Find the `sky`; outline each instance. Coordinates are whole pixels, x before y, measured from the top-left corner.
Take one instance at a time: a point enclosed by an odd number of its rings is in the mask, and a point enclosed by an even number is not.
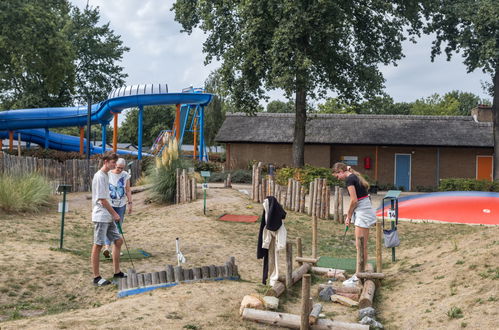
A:
[[[131,50],[125,54],[121,64],[128,75],[127,84],[167,83],[171,92],[178,92],[187,86],[202,87],[209,74],[218,67],[218,62],[204,66],[205,56],[202,51],[202,45],[206,37],[202,31],[196,30],[190,35],[180,32],[182,26],[174,20],[174,14],[170,9],[174,1],[167,0],[89,0],[89,4],[100,8],[102,24],[109,22],[116,34],[121,35],[123,41]],[[391,66],[380,68],[385,78],[386,92],[397,102],[411,102],[437,93],[441,95],[453,90],[457,90],[474,93],[482,98],[491,99],[482,88],[482,81],[490,82],[490,76],[479,71],[468,73],[460,55],[455,55],[451,61],[447,63],[445,55],[440,55],[432,64],[430,57],[431,37],[425,36],[416,45],[405,41],[404,49],[405,58],[398,62],[398,66]],[[87,0],[70,0],[75,6],[84,7]],[[271,99],[284,99],[280,92],[269,92]]]

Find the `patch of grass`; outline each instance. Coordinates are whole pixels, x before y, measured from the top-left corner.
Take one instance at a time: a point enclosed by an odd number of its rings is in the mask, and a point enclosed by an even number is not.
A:
[[[462,310],[458,307],[453,306],[447,313],[447,316],[451,319],[455,319],[464,317]]]
[[[198,330],[202,328],[201,327],[196,325],[190,324],[186,324],[188,325],[184,325],[183,328],[184,329]]]
[[[464,260],[458,260],[456,263],[456,265],[459,265],[464,264]]]
[[[50,205],[52,198],[52,189],[47,179],[39,174],[33,173],[32,174],[19,176],[3,175],[0,176],[0,208],[8,212],[39,212],[41,207]]]
[[[175,312],[171,312],[166,315],[166,318],[169,319],[180,319],[178,320],[182,319],[182,316],[178,314],[178,313],[174,311]]]
[[[441,276],[436,276],[433,278],[437,280],[442,279],[446,277],[443,275],[439,275]]]

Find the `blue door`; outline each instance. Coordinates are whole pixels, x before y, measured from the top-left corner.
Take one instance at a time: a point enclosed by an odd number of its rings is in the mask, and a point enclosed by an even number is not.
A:
[[[395,154],[395,183],[394,183],[396,187],[404,187],[405,192],[410,190],[410,185],[411,179],[410,181],[411,171],[411,154]]]

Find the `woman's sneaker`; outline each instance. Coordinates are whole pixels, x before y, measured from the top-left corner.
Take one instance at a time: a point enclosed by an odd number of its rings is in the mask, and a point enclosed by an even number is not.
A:
[[[111,282],[105,279],[100,276],[94,278],[93,283],[94,286],[101,286],[110,285],[111,283]]]

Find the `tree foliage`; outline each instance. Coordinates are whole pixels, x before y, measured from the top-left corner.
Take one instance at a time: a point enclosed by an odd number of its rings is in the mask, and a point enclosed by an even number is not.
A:
[[[266,107],[266,112],[271,113],[294,113],[295,107],[294,102],[291,101],[285,102],[277,100],[272,100],[274,101],[269,102]]]
[[[69,4],[68,0],[11,0],[0,2],[0,20],[2,24],[0,31],[0,106],[4,109],[48,107],[66,106],[74,103],[76,98],[87,94],[87,88],[93,94],[94,100],[103,100],[111,88],[123,84],[125,76],[122,67],[116,64],[129,48],[123,46],[119,36],[114,34],[107,24],[99,26],[99,13],[98,8],[87,7],[81,10]]]
[[[67,32],[68,39],[70,40],[76,55],[74,63],[75,67],[76,84],[75,89],[75,98],[82,100],[90,93],[94,101],[101,101],[106,99],[109,92],[114,88],[124,85],[127,74],[123,73],[123,68],[115,63],[122,60],[124,53],[131,49],[124,47],[119,35],[114,34],[114,31],[110,29],[109,22],[103,25],[99,26],[100,14],[98,8],[93,8],[87,5],[82,11],[77,7],[73,7],[71,11],[71,20]]]
[[[426,11],[428,23],[424,30],[428,33],[435,33],[436,37],[432,47],[431,56],[432,60],[442,52],[442,46],[448,60],[456,53],[462,52],[465,64],[469,72],[479,69],[491,75],[493,95],[494,127],[494,178],[499,180],[499,7],[496,0],[477,0],[473,1],[461,0],[442,0],[429,2]]]
[[[391,64],[402,57],[401,43],[404,39],[403,28],[409,26],[412,33],[419,27],[419,1],[388,1],[379,0],[346,2],[313,0],[281,1],[228,1],[224,0],[204,1],[180,0],[174,3],[175,19],[182,24],[184,32],[191,33],[196,26],[208,34],[203,48],[208,63],[215,59],[222,61],[220,72],[222,80],[237,108],[248,113],[255,112],[260,99],[264,98],[267,90],[281,88],[289,99],[294,95],[296,119],[293,146],[293,161],[295,166],[302,166],[304,162],[304,148],[307,99],[325,95],[326,91],[334,91],[344,99],[357,100],[375,95],[381,90],[384,80],[378,68],[378,64]]]
[[[171,130],[172,128],[175,117],[175,107],[171,105],[167,106],[150,106],[144,107],[143,118],[143,145],[152,145],[159,134],[162,130]],[[138,108],[132,108],[127,111],[125,120],[123,121],[119,131],[118,142],[138,144],[138,115],[139,111]]]
[[[68,105],[71,101],[71,95],[75,82],[74,50],[65,33],[68,25],[70,8],[66,0],[33,1],[13,0],[0,2],[0,20],[2,24],[0,31],[0,101],[4,109]]]

